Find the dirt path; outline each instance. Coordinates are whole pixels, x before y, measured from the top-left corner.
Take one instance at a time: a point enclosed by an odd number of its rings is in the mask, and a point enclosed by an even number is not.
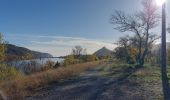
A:
[[[130,81],[129,82],[128,77],[132,72],[132,70],[127,68],[127,69],[124,70],[120,69],[115,70],[115,72],[120,72],[115,78],[114,75],[107,76],[109,75],[103,75],[103,69],[109,65],[103,65],[105,66],[100,66],[96,68],[90,69],[87,71],[74,78],[67,80],[62,81],[58,83],[55,83],[43,88],[37,90],[35,95],[34,96],[25,98],[27,100],[148,100],[146,99],[149,95],[148,92],[142,92],[142,87],[134,81]],[[120,74],[121,72],[121,75],[118,75]]]

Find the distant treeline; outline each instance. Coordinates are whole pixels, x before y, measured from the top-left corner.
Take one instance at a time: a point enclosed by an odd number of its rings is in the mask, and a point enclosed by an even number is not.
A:
[[[84,62],[97,61],[98,59],[99,58],[95,55],[94,54],[90,55],[87,54],[86,49],[85,49],[80,46],[76,46],[72,49],[72,53],[70,55],[66,56],[64,62],[64,66],[72,64],[83,63]]]

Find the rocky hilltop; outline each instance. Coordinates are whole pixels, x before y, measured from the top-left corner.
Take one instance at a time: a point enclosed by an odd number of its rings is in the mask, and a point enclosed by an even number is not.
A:
[[[51,54],[45,53],[40,52],[31,50],[23,47],[15,46],[17,45],[7,44],[6,46],[7,50],[6,53],[7,57],[14,57],[12,58],[17,57],[21,57],[31,55],[33,59],[34,58],[47,57],[53,57]]]
[[[100,49],[94,53],[97,57],[107,57],[112,55],[113,53],[114,52],[110,50],[105,47],[104,47]]]

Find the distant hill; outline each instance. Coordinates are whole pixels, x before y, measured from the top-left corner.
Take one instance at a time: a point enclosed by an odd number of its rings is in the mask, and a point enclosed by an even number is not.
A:
[[[7,52],[6,50],[7,57],[20,57],[30,55],[32,56],[32,58],[47,57],[52,57],[52,55],[51,54],[39,52],[30,50],[26,48],[17,46],[16,45],[8,44],[7,44],[6,48],[7,46]]]
[[[94,53],[97,57],[102,57],[111,56],[113,53],[114,52],[110,50],[105,47],[104,47],[100,49]]]

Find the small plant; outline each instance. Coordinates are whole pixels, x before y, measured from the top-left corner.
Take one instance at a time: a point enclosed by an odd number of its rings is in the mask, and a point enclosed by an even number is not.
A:
[[[60,66],[60,62],[59,64],[58,60],[54,66],[54,68],[58,68]]]
[[[42,71],[47,70],[54,68],[55,64],[53,61],[48,60],[44,66],[43,65]]]

